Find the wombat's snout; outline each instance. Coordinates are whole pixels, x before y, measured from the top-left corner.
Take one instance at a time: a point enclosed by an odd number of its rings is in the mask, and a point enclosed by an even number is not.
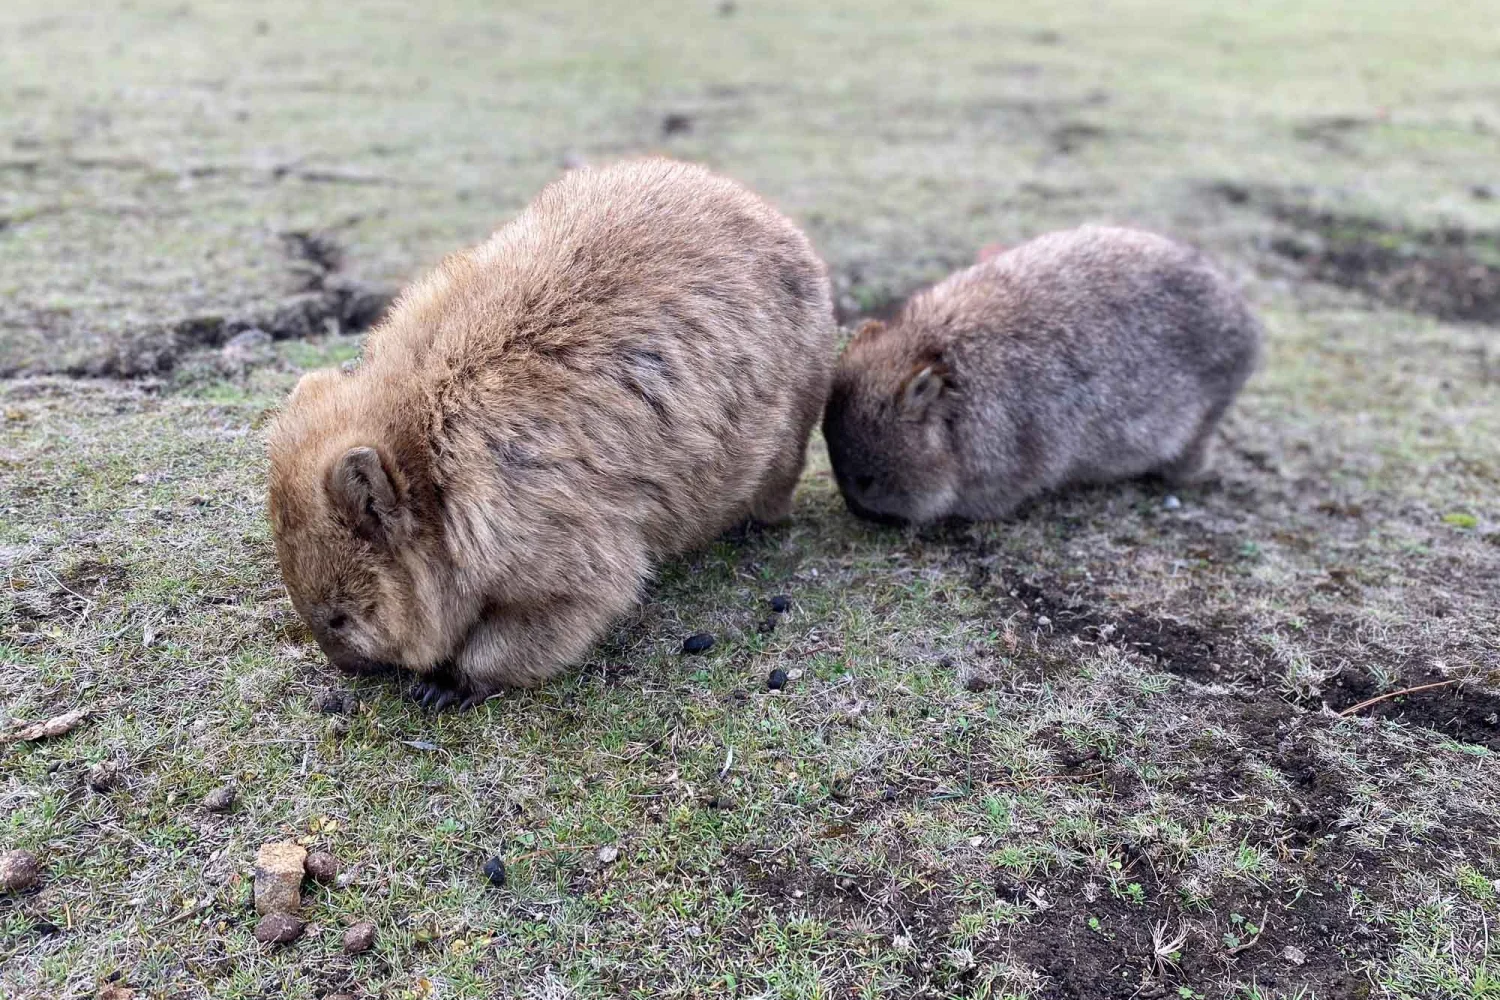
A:
[[[898,515],[880,512],[866,506],[862,503],[851,493],[846,492],[845,497],[846,505],[853,514],[862,519],[889,526],[903,526],[908,523],[907,519]],[[870,477],[860,477],[866,481],[860,489],[868,489],[871,482]]]
[[[344,673],[354,675],[385,673],[394,669],[389,666],[370,659],[356,652],[331,635],[315,634],[315,639],[332,666]]]
[[[898,526],[908,523],[907,518],[897,514],[879,510],[873,503],[878,502],[879,494],[876,490],[876,476],[870,473],[858,472],[849,474],[846,479],[841,481],[843,497],[850,512],[860,518],[885,525]]]

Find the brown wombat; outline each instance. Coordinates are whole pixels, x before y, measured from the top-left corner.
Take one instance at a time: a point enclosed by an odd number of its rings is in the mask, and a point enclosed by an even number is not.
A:
[[[971,519],[1003,518],[1028,497],[1069,484],[1108,482],[1153,473],[1175,482],[1192,478],[1205,465],[1214,428],[1257,363],[1261,328],[1231,283],[1197,251],[1148,232],[1092,226],[1046,235],[984,260],[910,299],[890,324],[868,321],[853,338],[837,366],[823,427],[836,477],[851,511],[876,520],[923,522],[950,516]]]
[[[418,673],[423,700],[441,702],[540,682],[584,654],[613,617],[632,606],[656,559],[699,546],[744,520],[777,521],[789,514],[809,435],[828,393],[836,332],[825,268],[797,227],[748,190],[698,167],[661,159],[567,172],[484,244],[453,255],[405,291],[368,339],[362,364],[354,373],[311,372],[296,387],[270,434],[270,512],[279,560],[292,600],[332,662],[350,670],[392,664]]]

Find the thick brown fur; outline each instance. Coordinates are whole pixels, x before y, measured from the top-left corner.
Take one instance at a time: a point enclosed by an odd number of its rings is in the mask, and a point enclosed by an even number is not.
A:
[[[270,434],[270,511],[278,555],[293,602],[332,661],[351,670],[384,663],[447,679],[469,695],[537,684],[583,656],[611,620],[634,603],[656,560],[699,546],[744,520],[777,521],[788,516],[810,433],[826,398],[836,345],[826,271],[802,232],[765,202],[729,180],[687,164],[648,160],[568,172],[483,245],[453,255],[405,291],[367,343],[363,362],[354,373],[315,372],[298,384]]]
[[[923,522],[946,517],[989,519],[1005,517],[1029,497],[1072,484],[1108,482],[1155,473],[1171,481],[1189,481],[1205,468],[1215,427],[1257,364],[1262,329],[1235,287],[1197,251],[1152,233],[1091,226],[1047,235],[986,259],[912,298],[889,325],[869,321],[854,336],[837,367],[823,426],[837,480],[852,511],[877,519]]]

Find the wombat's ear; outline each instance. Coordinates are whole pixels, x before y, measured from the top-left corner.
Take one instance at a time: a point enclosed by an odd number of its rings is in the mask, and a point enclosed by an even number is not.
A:
[[[916,369],[903,384],[900,396],[902,412],[908,417],[919,418],[924,415],[930,406],[942,395],[947,385],[948,368],[940,362],[933,362]]]
[[[360,536],[368,540],[387,543],[397,540],[408,522],[397,487],[386,468],[379,451],[372,447],[355,447],[346,452],[335,461],[329,472],[326,487],[331,501]]]

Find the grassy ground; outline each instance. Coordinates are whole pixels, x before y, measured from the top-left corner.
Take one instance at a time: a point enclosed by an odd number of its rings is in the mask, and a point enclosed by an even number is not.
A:
[[[1500,626],[1500,345],[1500,96],[1487,3],[1211,5],[1160,0],[1075,4],[643,4],[601,13],[594,4],[176,3],[63,4],[15,0],[0,10],[0,386],[0,730],[79,707],[97,713],[69,736],[0,746],[0,847],[35,850],[46,868],[39,890],[0,899],[0,995],[91,997],[107,979],[151,997],[812,996],[1459,998],[1500,998]],[[1270,330],[1269,358],[1224,430],[1216,479],[1175,497],[1144,483],[1039,502],[1012,523],[904,533],[857,524],[842,509],[818,446],[792,524],[664,567],[647,601],[571,676],[463,715],[426,716],[386,683],[339,678],[320,659],[281,590],[263,514],[265,417],[301,372],[357,353],[342,287],[380,291],[499,222],[566,162],[648,150],[704,160],[755,185],[805,224],[834,271],[845,315],[871,310],[999,243],[1090,218],[1140,222],[1204,244],[1244,279]],[[279,951],[255,944],[247,875],[258,844],[290,836],[333,851],[344,876],[307,892],[308,935]],[[365,918],[380,926],[373,952],[342,957],[342,929]],[[255,325],[278,341],[225,355],[219,342]],[[682,637],[706,629],[720,640],[706,657],[679,656]],[[1443,680],[1454,683],[1339,715],[1378,694]],[[318,710],[329,688],[356,693],[352,716]],[[239,795],[227,814],[199,805],[225,783]],[[492,855],[509,865],[504,889],[480,872]],[[795,678],[778,694],[765,688],[774,667]]]

